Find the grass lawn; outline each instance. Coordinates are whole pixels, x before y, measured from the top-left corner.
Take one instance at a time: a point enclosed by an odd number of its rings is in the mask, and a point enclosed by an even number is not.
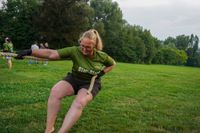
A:
[[[118,63],[116,68],[111,72],[103,77],[102,82],[102,89],[95,99],[85,109],[80,119],[69,133],[200,133],[200,68],[183,67],[160,65],[145,65]],[[71,70],[72,63],[69,61],[61,61],[51,62],[46,66],[42,65],[42,63],[35,65],[28,65],[28,60],[18,61],[14,59],[13,68],[10,72],[7,68],[6,63],[1,56],[0,61],[0,133],[43,133],[45,128],[47,101],[51,87],[59,80],[63,78],[67,72]],[[63,118],[71,103],[74,97],[74,96],[65,98],[62,102],[62,108],[58,116],[57,121],[55,126],[57,131],[62,123]]]

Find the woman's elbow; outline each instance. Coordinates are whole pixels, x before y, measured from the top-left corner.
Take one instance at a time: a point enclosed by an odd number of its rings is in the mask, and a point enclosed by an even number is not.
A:
[[[115,69],[116,64],[115,61],[113,65],[109,67],[111,71],[114,67]]]
[[[56,52],[58,51],[54,51],[50,53],[48,57],[48,59],[52,60],[56,60],[60,59],[60,57],[58,53]]]
[[[116,63],[115,60],[112,66],[114,68],[116,65]]]

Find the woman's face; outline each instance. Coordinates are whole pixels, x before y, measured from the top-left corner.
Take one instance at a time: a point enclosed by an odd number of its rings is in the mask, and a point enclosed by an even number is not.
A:
[[[87,39],[89,38],[85,38],[81,40],[80,45],[83,55],[89,56],[93,55],[93,51],[94,47],[93,42],[94,44],[93,40]]]

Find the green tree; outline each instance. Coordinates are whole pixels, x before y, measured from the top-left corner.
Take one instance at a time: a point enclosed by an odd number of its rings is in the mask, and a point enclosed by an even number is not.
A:
[[[145,45],[142,39],[137,36],[135,37],[134,38],[134,42],[136,45],[135,51],[136,53],[137,58],[135,59],[137,59],[136,63],[144,63],[144,59],[146,55],[145,49]]]
[[[200,67],[200,53],[198,52],[196,53],[195,53],[193,57],[189,57],[187,61],[187,65],[189,66],[193,66]]]
[[[144,61],[146,64],[151,64],[152,60],[156,53],[155,44],[154,39],[151,34],[150,31],[146,30],[144,30],[143,35],[142,33],[141,37],[144,42],[146,51]]]
[[[186,63],[187,59],[188,58],[186,53],[185,51],[172,48],[168,48],[164,47],[165,48],[162,48],[158,51],[153,60],[153,63],[159,64],[163,64],[178,65],[184,65]]]
[[[164,40],[163,45],[164,43],[163,47],[168,48],[176,48],[176,39],[172,37],[168,37],[168,38]]]
[[[40,36],[44,36],[49,43],[50,43],[51,47],[56,48],[60,48],[77,44],[77,41],[79,37],[80,33],[86,30],[90,27],[90,20],[93,14],[93,9],[88,5],[86,0],[61,0],[57,1],[53,0],[44,0],[43,4],[41,6],[39,11],[38,16],[35,17],[35,24],[37,25]]]
[[[109,53],[111,53],[111,56],[115,56],[113,51],[112,53],[112,50],[113,48],[118,46],[122,44],[120,44],[115,40],[119,40],[120,33],[122,30],[123,25],[125,21],[122,18],[122,12],[117,3],[118,2],[112,2],[112,0],[91,0],[90,3],[90,5],[94,10],[95,11],[93,21],[93,27],[100,31],[100,33],[103,39],[103,41],[105,45],[104,50]],[[120,43],[122,43],[121,40]]]
[[[197,35],[193,36],[195,35],[191,34],[189,41],[188,49],[193,50],[190,52],[192,52],[189,56],[189,57],[194,56],[194,55],[197,51],[198,49],[199,39]]]
[[[32,22],[32,17],[35,12],[36,12],[38,5],[39,4],[37,0],[7,0],[4,4],[2,9],[0,9],[0,26],[1,24],[0,31],[0,36],[1,40],[5,40],[3,38],[7,36],[11,37],[14,44],[15,49],[21,49],[30,47],[30,45],[34,39],[34,38],[36,35],[37,31],[36,31]]]
[[[184,35],[180,35],[176,37],[176,46],[179,50],[183,50],[186,51],[189,46],[190,38],[189,36]]]
[[[152,63],[157,64],[164,64],[164,59],[163,52],[160,48],[160,50],[158,50],[152,61]]]
[[[184,65],[187,61],[188,57],[186,52],[182,50],[176,50],[176,63],[174,64],[179,65]]]
[[[174,43],[175,44],[176,43],[176,39],[172,37],[166,37],[168,38],[164,40],[164,45],[166,45],[170,43]]]
[[[199,62],[198,64],[199,58],[198,60],[199,55],[197,51],[198,49],[199,40],[198,36],[191,34],[189,41],[188,49],[186,50],[188,57],[187,64],[185,65],[192,66],[199,66]]]

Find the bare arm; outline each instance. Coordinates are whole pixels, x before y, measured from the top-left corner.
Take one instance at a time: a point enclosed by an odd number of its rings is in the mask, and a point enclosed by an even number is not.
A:
[[[106,67],[103,69],[104,73],[107,73],[113,69],[116,65],[115,61],[114,64],[112,66]]]
[[[56,60],[60,59],[60,57],[57,51],[58,50],[46,49],[40,49],[38,50],[32,50],[32,56],[39,57],[40,58],[44,58],[52,60]]]

